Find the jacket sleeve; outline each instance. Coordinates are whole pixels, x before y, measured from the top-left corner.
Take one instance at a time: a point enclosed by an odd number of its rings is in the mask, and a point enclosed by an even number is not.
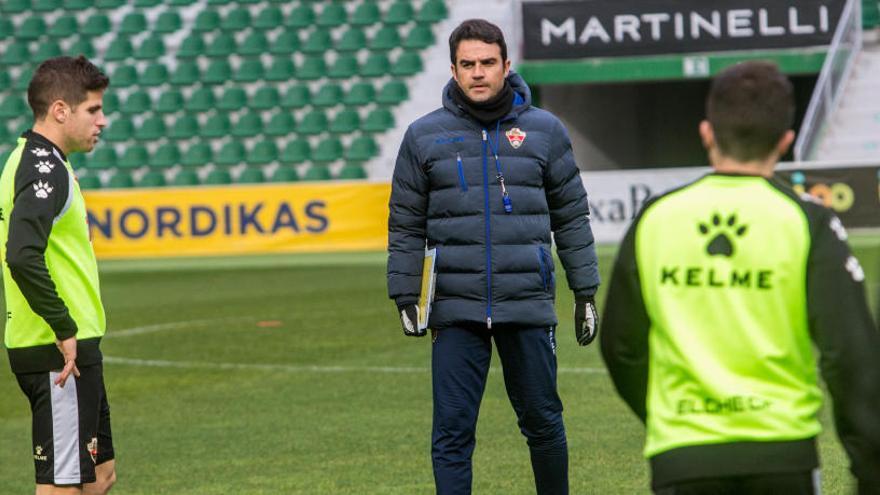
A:
[[[816,207],[819,212],[814,226],[807,275],[808,315],[811,335],[820,353],[820,369],[833,400],[833,414],[838,435],[850,459],[852,472],[862,485],[880,489],[880,389],[880,337],[867,305],[863,281],[865,274],[845,242],[846,234],[838,218],[825,208]]]
[[[551,134],[551,142],[544,174],[545,190],[550,215],[550,219],[558,254],[565,270],[569,286],[574,292],[576,297],[593,297],[600,283],[593,233],[590,226],[587,194],[582,182],[579,170],[575,163],[570,140],[566,130],[560,121],[556,120],[556,127]]]
[[[648,359],[649,355],[648,338],[650,322],[643,299],[635,252],[636,225],[635,221],[630,227],[620,247],[611,278],[602,319],[603,327],[600,333],[601,352],[613,382],[619,394],[644,424],[646,420],[646,403],[648,384]]]
[[[9,221],[6,261],[12,277],[31,309],[49,324],[59,341],[76,335],[77,327],[64,302],[57,293],[56,286],[49,273],[44,256],[55,218],[63,211],[69,196],[69,176],[65,165],[53,155],[41,158],[35,157],[26,150],[16,172],[13,209]]]
[[[428,179],[418,155],[412,127],[406,133],[400,148],[393,173],[388,226],[389,231],[387,272],[388,294],[399,306],[416,303],[419,297],[423,262],[426,243],[426,220],[428,200]]]

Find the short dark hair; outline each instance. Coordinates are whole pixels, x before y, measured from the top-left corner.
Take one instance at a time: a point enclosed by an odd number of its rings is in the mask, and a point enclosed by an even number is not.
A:
[[[488,44],[495,44],[499,45],[501,52],[502,62],[507,61],[507,48],[503,33],[498,26],[483,19],[470,19],[462,22],[451,34],[449,39],[450,57],[452,64],[456,65],[456,55],[458,46],[462,40],[478,40]]]
[[[75,107],[86,100],[88,91],[104,91],[109,85],[109,78],[97,67],[81,54],[78,58],[64,56],[47,59],[38,66],[28,86],[27,98],[35,119],[39,120],[45,117],[51,104],[57,100],[61,100],[71,106]]]
[[[771,154],[784,133],[793,128],[795,109],[792,83],[779,70],[774,63],[762,61],[750,61],[737,64],[721,72],[712,83],[706,103],[707,119],[712,126],[719,149],[722,154],[743,162],[767,158]]]

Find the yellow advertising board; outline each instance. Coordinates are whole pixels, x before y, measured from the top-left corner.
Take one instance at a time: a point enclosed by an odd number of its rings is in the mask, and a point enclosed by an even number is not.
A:
[[[387,243],[387,224],[390,183],[345,182],[322,184],[273,184],[238,186],[85,191],[90,230],[96,254],[100,259],[119,258],[246,254],[384,249]]]

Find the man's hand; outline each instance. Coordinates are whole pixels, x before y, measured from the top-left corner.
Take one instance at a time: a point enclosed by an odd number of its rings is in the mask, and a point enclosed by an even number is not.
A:
[[[575,306],[575,331],[578,344],[582,346],[586,346],[592,342],[596,336],[598,331],[598,316],[594,300],[591,296],[590,298],[576,299]]]
[[[398,308],[404,333],[407,336],[421,337],[426,335],[426,329],[419,329],[418,324],[418,307],[414,304],[408,304]]]
[[[56,340],[56,345],[64,358],[64,367],[56,379],[55,384],[63,388],[67,380],[71,373],[78,378],[80,374],[75,362],[77,355],[77,344],[75,336],[61,341]]]

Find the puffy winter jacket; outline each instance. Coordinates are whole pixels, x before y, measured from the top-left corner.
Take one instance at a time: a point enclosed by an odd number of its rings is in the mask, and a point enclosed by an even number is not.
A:
[[[471,323],[546,326],[557,324],[554,307],[555,281],[551,243],[554,238],[571,289],[579,296],[593,296],[599,283],[594,241],[589,222],[587,196],[575,163],[567,131],[554,115],[531,105],[531,92],[521,77],[513,72],[507,77],[516,94],[511,112],[497,123],[485,128],[451,100],[450,91],[455,83],[452,79],[443,91],[443,107],[411,123],[405,134],[394,170],[390,203],[389,229],[388,294],[400,306],[418,301],[425,248],[437,248],[435,297],[429,322],[432,329]]]

